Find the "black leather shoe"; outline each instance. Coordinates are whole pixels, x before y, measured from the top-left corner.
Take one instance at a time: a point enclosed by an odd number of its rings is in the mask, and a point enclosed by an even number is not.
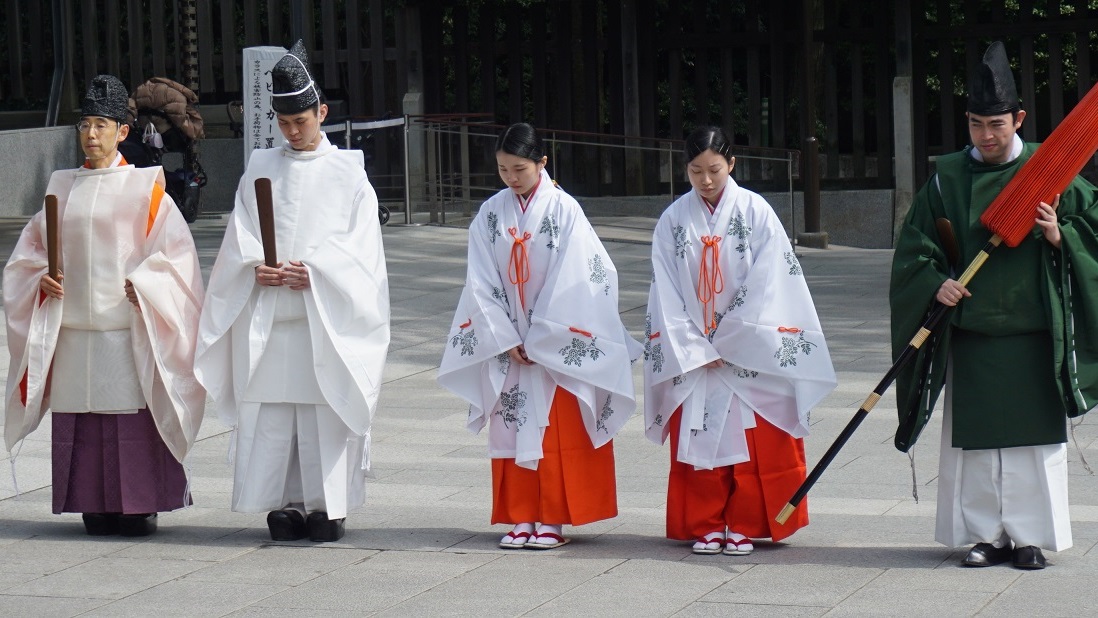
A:
[[[267,523],[272,540],[279,541],[293,541],[305,538],[307,534],[305,518],[299,511],[292,509],[285,509],[268,512]]]
[[[992,566],[1004,563],[1012,559],[1013,551],[1010,546],[1005,546],[1001,548],[995,548],[991,543],[978,543],[972,548],[963,561],[962,564],[966,566],[977,567],[983,567]]]
[[[1033,546],[1017,547],[1013,553],[1013,565],[1015,568],[1031,570],[1038,570],[1046,567],[1046,561],[1040,548]]]
[[[333,542],[338,540],[344,536],[345,532],[345,518],[341,518],[336,520],[330,520],[327,512],[318,511],[309,514],[307,521],[309,540],[316,542]]]
[[[133,515],[123,514],[118,517],[119,534],[123,536],[135,537],[152,535],[157,529],[157,513],[149,514],[137,514]]]
[[[83,513],[82,518],[87,534],[93,536],[106,536],[119,534],[119,514],[115,513]]]

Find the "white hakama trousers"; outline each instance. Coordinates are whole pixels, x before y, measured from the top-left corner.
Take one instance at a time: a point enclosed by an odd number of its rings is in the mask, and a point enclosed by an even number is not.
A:
[[[1072,547],[1069,511],[1067,453],[1066,444],[1059,444],[979,450],[966,450],[952,447],[952,392],[947,380],[944,407],[937,496],[936,541],[950,547],[959,547],[982,542],[992,543],[1009,537],[1017,547],[1032,546],[1058,552]]]
[[[363,504],[365,491],[365,437],[354,435],[329,406],[321,404],[267,403],[246,402],[241,406],[236,438],[236,453],[232,510],[240,512],[264,512],[302,504],[307,512],[326,511],[331,520],[346,517],[348,511]]]

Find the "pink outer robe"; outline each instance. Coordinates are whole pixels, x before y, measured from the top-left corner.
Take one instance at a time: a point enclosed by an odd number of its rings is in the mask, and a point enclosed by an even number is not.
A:
[[[163,168],[134,168],[119,158],[115,166],[99,170],[83,168],[57,171],[52,176],[46,193],[58,196],[62,234],[66,228],[66,209],[71,198],[100,200],[112,212],[99,218],[89,235],[114,235],[122,268],[137,293],[140,310],[132,308],[129,323],[136,371],[141,389],[161,438],[176,460],[182,462],[193,443],[203,417],[206,393],[193,376],[193,360],[203,293],[202,279],[194,243],[187,226],[171,198],[163,194]],[[10,359],[6,397],[5,442],[9,451],[36,428],[50,407],[50,372],[62,320],[64,301],[40,296],[39,279],[47,272],[44,211],[31,218],[3,272],[3,291]],[[63,388],[65,375],[52,375],[53,389]],[[78,257],[62,254],[62,265],[67,256],[75,270]]]

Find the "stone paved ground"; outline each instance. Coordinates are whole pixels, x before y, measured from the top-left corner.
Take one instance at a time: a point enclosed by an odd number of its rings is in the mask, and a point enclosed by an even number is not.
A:
[[[376,477],[368,482],[368,503],[348,518],[348,534],[338,544],[274,543],[268,539],[263,515],[230,513],[231,476],[226,461],[230,432],[210,414],[189,460],[196,506],[161,516],[160,532],[148,539],[85,537],[79,516],[50,514],[49,422],[27,440],[17,460],[19,497],[6,473],[0,476],[0,615],[97,616],[598,615],[653,616],[991,615],[1012,612],[1036,615],[1085,615],[1098,610],[1098,481],[1083,470],[1080,454],[1098,463],[1096,421],[1088,419],[1076,430],[1079,449],[1070,449],[1074,548],[1049,556],[1052,567],[1028,574],[1010,568],[966,569],[957,566],[963,553],[932,542],[939,422],[932,423],[917,451],[914,465],[921,501],[912,500],[912,465],[890,445],[896,417],[893,398],[886,396],[809,496],[812,524],[782,544],[759,543],[751,557],[693,556],[687,544],[662,538],[668,452],[644,440],[640,416],[632,418],[615,442],[620,512],[615,519],[568,530],[573,543],[551,552],[503,551],[496,544],[506,527],[489,525],[490,471],[483,438],[464,431],[465,405],[434,384],[438,361],[465,271],[465,231],[453,228],[389,226],[385,231],[392,300],[393,338],[374,432]],[[802,251],[802,262],[823,321],[841,384],[812,415],[813,434],[807,441],[808,458],[814,464],[882,375],[889,362],[886,291],[890,251],[837,248]],[[649,268],[650,218],[596,220],[621,275],[621,313],[635,336],[642,332]],[[209,218],[192,226],[205,268],[210,268],[219,244],[224,221]],[[7,256],[23,221],[0,221],[0,254]]]

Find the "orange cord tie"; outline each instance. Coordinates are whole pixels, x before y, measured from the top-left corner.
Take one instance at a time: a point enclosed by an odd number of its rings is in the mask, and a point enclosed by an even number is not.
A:
[[[708,334],[717,327],[715,315],[716,296],[722,292],[724,288],[723,275],[720,268],[719,260],[720,256],[719,246],[722,236],[702,236],[700,240],[703,244],[698,286],[698,299],[703,305],[703,318],[705,322],[705,334]]]
[[[583,335],[589,338],[593,338],[592,333],[575,327],[569,327],[569,331],[575,333]]]
[[[776,329],[781,333],[789,333],[796,334],[801,332],[803,330],[796,327],[788,327],[780,326]]]
[[[465,323],[460,325],[458,329],[463,330],[471,325],[472,321],[470,317]]]
[[[523,237],[519,239],[516,227],[511,227],[507,230],[514,240],[512,247],[508,269],[509,281],[517,287],[519,298],[520,306],[525,312],[525,284],[529,281],[530,273],[528,252],[524,243],[532,237],[531,232],[524,232]]]

